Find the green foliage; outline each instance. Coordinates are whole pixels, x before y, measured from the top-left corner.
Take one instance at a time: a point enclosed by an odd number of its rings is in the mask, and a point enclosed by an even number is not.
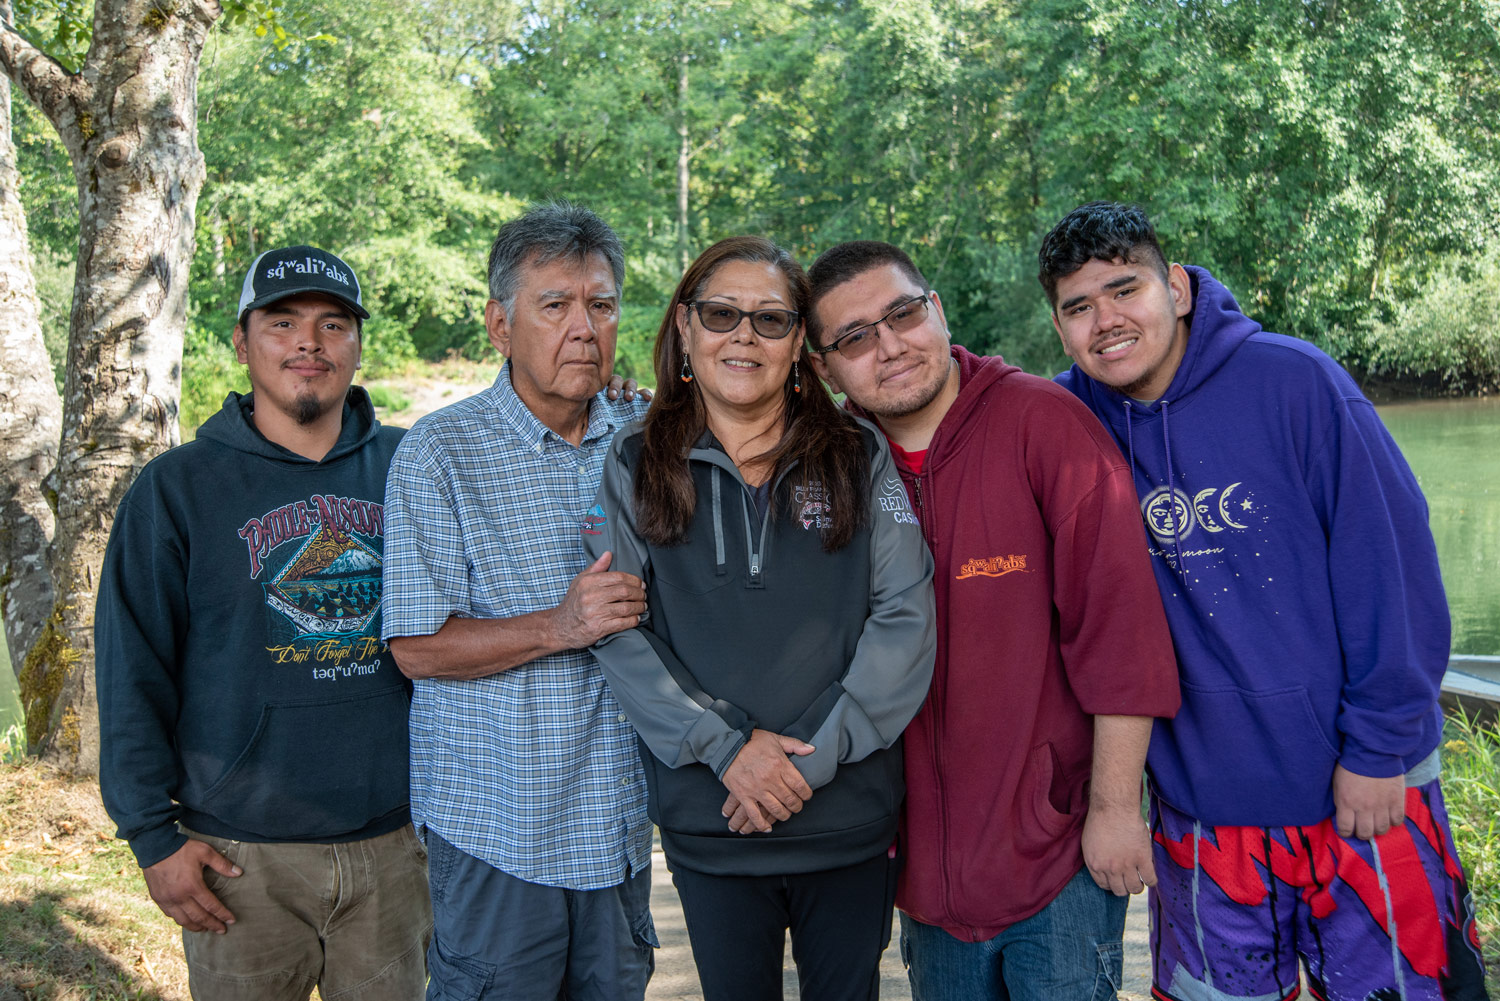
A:
[[[372,403],[375,407],[384,408],[391,411],[399,411],[407,409],[411,404],[411,400],[399,391],[389,386],[366,386],[367,391]]]
[[[1500,987],[1500,730],[1492,719],[1487,725],[1461,714],[1447,717],[1443,758],[1443,793],[1458,854],[1469,876],[1469,886],[1476,909],[1476,924],[1485,949],[1491,992]]]
[[[94,0],[15,0],[13,6],[17,30],[29,41],[73,73],[80,69],[91,43],[94,12]],[[250,27],[258,37],[271,39],[278,49],[300,42],[303,38],[286,30],[288,21],[284,3],[259,0],[223,0],[222,5],[225,24]],[[173,12],[172,4],[165,3],[151,7],[142,27],[147,30],[159,30]]]
[[[958,279],[980,298],[1008,305],[1005,276],[1025,271],[1008,266],[1009,245],[1032,253],[1044,231],[1074,205],[1097,197],[1139,202],[1154,216],[1169,256],[1210,266],[1269,328],[1314,339],[1333,325],[1358,323],[1388,299],[1408,296],[1425,284],[1434,262],[1454,252],[1471,252],[1491,238],[1496,190],[1493,69],[1497,50],[1493,18],[1463,2],[1425,5],[1419,14],[1398,3],[1153,2],[1121,5],[1095,0],[1042,0],[1015,4],[1013,18],[969,25],[970,37],[992,55],[968,71],[954,101],[954,124],[972,130],[962,148],[977,152],[974,185],[990,197],[981,222],[965,224],[974,241]],[[983,248],[990,238],[997,244],[988,263]]]
[[[194,322],[189,324],[185,335],[182,377],[182,393],[179,417],[183,441],[193,438],[201,424],[220,409],[229,391],[248,392],[249,386],[244,367],[237,362],[234,350],[228,336]]]
[[[8,643],[0,642],[0,731],[4,731],[6,740],[12,752],[25,752],[24,715],[19,699],[18,683],[9,653]],[[8,760],[4,751],[0,751],[0,762]]]
[[[11,108],[13,136],[22,173],[20,196],[27,218],[33,277],[38,295],[43,336],[59,393],[63,387],[74,285],[74,262],[78,240],[77,191],[68,155],[54,131],[39,111],[27,102],[13,97]]]
[[[977,352],[1001,354],[1009,362],[1035,374],[1050,376],[1070,366],[1050,317],[1050,309],[1038,283],[1036,255],[1032,248],[988,247],[969,240],[964,251],[974,259],[968,266],[973,274],[967,300],[944,307],[956,339]]]
[[[49,54],[71,72],[80,69],[92,35],[93,0],[16,0],[13,6],[17,29],[23,37]]]
[[[51,125],[40,112],[13,90],[11,108],[13,133],[21,178],[20,199],[26,213],[30,241],[34,257],[42,259],[72,262],[76,256],[78,243],[78,193],[69,155]],[[63,304],[64,340],[66,333],[66,318],[71,307],[71,291],[69,301]]]
[[[1390,319],[1370,317],[1351,330],[1335,329],[1327,338],[1327,348],[1336,356],[1350,359],[1370,376],[1400,382],[1435,382],[1441,391],[1456,394],[1500,390],[1500,331],[1494,323],[1492,304],[1500,298],[1500,250],[1493,250],[1478,260],[1461,259],[1447,263],[1414,297],[1390,304]]]
[[[620,231],[629,258],[620,355],[623,372],[647,373],[657,315],[688,257],[724,236],[755,231],[787,244],[806,261],[840,239],[881,238],[905,246],[941,293],[957,340],[1047,374],[1065,365],[1032,272],[1039,237],[1072,206],[1097,197],[1137,201],[1154,216],[1169,256],[1210,267],[1267,328],[1326,343],[1355,368],[1466,388],[1493,384],[1493,347],[1464,300],[1484,301],[1480,261],[1495,244],[1500,183],[1500,11],[1493,2],[1372,0],[1140,0],[808,0],[794,5],[762,0],[435,0],[415,5],[392,0],[232,0],[203,57],[200,138],[207,166],[192,276],[195,323],[227,336],[243,271],[262,249],[305,240],[344,255],[360,272],[375,319],[367,330],[367,371],[457,354],[483,358],[484,257],[496,227],[536,201],[562,196],[591,206]],[[17,135],[34,240],[63,262],[76,248],[75,188],[65,154],[32,111],[17,106]],[[17,23],[70,66],[81,56],[93,8],[83,0],[21,0]],[[687,214],[678,219],[679,167],[687,178]]]
[[[654,374],[653,351],[665,306],[665,299],[661,304],[653,306],[625,305],[622,311],[618,330],[615,371],[627,379],[634,378],[642,385],[654,386],[657,381]]]
[[[13,723],[0,732],[0,765],[6,765],[19,763],[25,759],[27,750],[25,728],[19,723]]]
[[[45,346],[54,370],[55,379],[60,393],[63,384],[74,283],[74,268],[72,258],[63,258],[44,242],[33,241],[32,269],[40,307],[40,319]]]
[[[476,126],[472,91],[449,78],[451,66],[425,36],[448,7],[437,4],[416,8],[391,0],[354,5],[326,0],[299,8],[303,30],[322,29],[302,43],[280,49],[233,30],[220,32],[200,84],[203,120],[201,134],[209,178],[199,209],[198,251],[194,267],[194,293],[202,312],[230,323],[245,269],[257,253],[274,246],[303,242],[325,247],[348,259],[361,277],[375,318],[367,344],[367,361],[401,361],[415,349],[431,356],[468,345],[483,309],[483,255],[498,223],[521,209],[518,200],[489,192],[468,176],[469,165],[487,146]]]

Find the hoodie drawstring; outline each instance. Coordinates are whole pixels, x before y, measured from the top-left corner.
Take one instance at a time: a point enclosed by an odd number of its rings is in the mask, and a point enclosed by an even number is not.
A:
[[[715,539],[716,571],[716,576],[722,576],[726,573],[725,564],[725,551],[721,505],[721,481],[722,471],[715,465],[712,469],[712,502]]]
[[[1169,434],[1169,401],[1163,398],[1160,403],[1163,443],[1166,458],[1167,480],[1171,504],[1174,548],[1179,576],[1185,577],[1185,568],[1180,543],[1180,520],[1175,513],[1175,482],[1172,464]],[[1188,509],[1187,513],[1190,518],[1194,512]]]
[[[1172,530],[1177,573],[1185,579],[1185,568],[1180,543],[1180,521],[1175,514],[1176,490],[1171,455],[1169,432],[1169,400],[1162,399],[1160,404],[1163,444],[1166,460],[1166,479],[1171,516]],[[1124,403],[1126,423],[1127,455],[1133,479],[1135,466],[1133,440],[1133,401],[1126,399]]]

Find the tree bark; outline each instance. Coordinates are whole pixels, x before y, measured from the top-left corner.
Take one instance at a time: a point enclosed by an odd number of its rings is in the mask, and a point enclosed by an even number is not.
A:
[[[83,69],[70,75],[7,28],[0,30],[0,64],[52,121],[72,158],[79,195],[80,236],[63,403],[63,426],[54,474],[57,527],[48,553],[55,599],[41,636],[26,658],[21,680],[28,730],[42,755],[73,772],[97,771],[98,731],[93,676],[93,622],[96,584],[112,518],[129,483],[145,462],[176,443],[181,357],[196,204],[206,171],[197,144],[197,74],[203,44],[220,8],[215,0],[162,4],[157,0],[100,0],[95,4],[92,43]]]
[[[46,556],[53,533],[54,513],[43,490],[43,480],[55,466],[61,425],[61,403],[43,340],[24,210],[19,199],[19,177],[12,131],[10,78],[0,75],[0,605],[12,665],[19,675],[53,608],[52,580]],[[0,5],[0,16],[9,16],[5,5]]]

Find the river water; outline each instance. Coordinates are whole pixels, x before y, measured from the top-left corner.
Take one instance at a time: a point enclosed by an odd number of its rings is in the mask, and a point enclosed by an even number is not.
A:
[[[1456,654],[1500,655],[1500,398],[1402,402],[1377,408],[1416,474],[1430,506],[1430,524],[1436,540],[1453,623],[1452,651]]]
[[[1403,402],[1379,407],[1379,412],[1408,459],[1428,499],[1453,622],[1453,653],[1500,655],[1500,398]],[[17,716],[14,676],[5,668],[4,650],[0,647],[0,732]]]

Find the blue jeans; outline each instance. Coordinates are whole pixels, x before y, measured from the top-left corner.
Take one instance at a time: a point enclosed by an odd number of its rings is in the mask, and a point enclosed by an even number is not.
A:
[[[940,927],[928,925],[901,914],[901,951],[911,984],[913,1001],[1113,1001],[1122,978],[1122,942],[1128,899],[1098,888],[1086,870],[1081,870],[1044,909],[984,942],[963,942]]]

